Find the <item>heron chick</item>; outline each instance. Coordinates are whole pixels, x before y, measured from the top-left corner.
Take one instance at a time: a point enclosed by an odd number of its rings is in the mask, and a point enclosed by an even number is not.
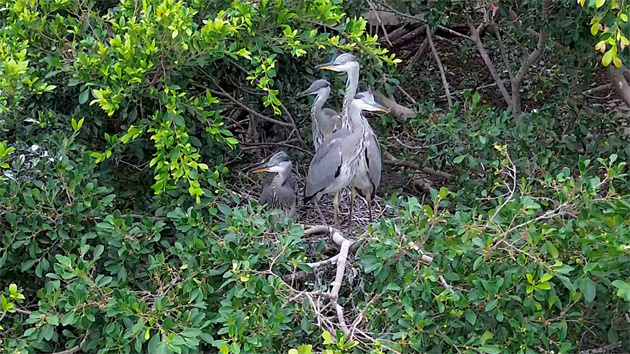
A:
[[[371,94],[367,93],[360,93],[355,96],[350,105],[347,118],[342,116],[342,120],[350,120],[342,123],[349,128],[343,128],[336,131],[327,138],[317,151],[310,164],[307,176],[304,201],[307,202],[315,197],[315,204],[323,220],[323,216],[317,202],[323,194],[334,194],[334,224],[338,225],[338,213],[339,203],[338,192],[353,181],[358,170],[361,157],[365,150],[365,127],[362,123],[362,111],[383,112],[388,112],[386,108],[375,102]],[[349,228],[352,220],[352,207],[349,216]]]
[[[316,151],[317,151],[325,139],[335,131],[341,127],[341,118],[339,114],[332,109],[323,107],[328,99],[331,90],[330,85],[327,80],[321,79],[313,82],[310,87],[296,96],[297,98],[304,97],[308,95],[316,95],[316,97],[311,108],[312,130],[313,143]]]
[[[297,196],[298,187],[297,186],[297,181],[291,170],[292,164],[288,155],[285,152],[281,151],[273,155],[263,167],[252,171],[256,173],[266,172],[268,173],[263,180],[263,187],[259,203],[260,205],[267,204],[268,209],[279,209],[283,212],[274,219],[276,220],[283,218],[293,218],[296,212]]]

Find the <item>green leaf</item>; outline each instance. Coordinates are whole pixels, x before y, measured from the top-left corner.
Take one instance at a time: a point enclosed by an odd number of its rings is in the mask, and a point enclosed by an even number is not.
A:
[[[17,292],[18,289],[16,284],[13,283],[9,285],[9,291],[10,295],[16,296]]]
[[[79,103],[82,104],[86,103],[88,101],[89,97],[89,92],[88,88],[80,93],[79,99]]]
[[[439,199],[445,199],[449,192],[449,189],[446,187],[441,187],[439,193]]]
[[[547,244],[549,252],[554,259],[559,257],[559,252],[555,245],[549,241],[548,240]]]
[[[397,291],[401,290],[401,287],[397,284],[393,283],[389,283],[387,287],[387,290]]]
[[[467,321],[472,325],[473,325],[476,323],[477,317],[476,313],[474,311],[470,310],[466,310],[465,315]]]
[[[498,300],[496,299],[492,299],[494,300],[490,300],[487,304],[485,309],[487,313],[488,312],[489,312],[496,308],[498,304]]]
[[[603,6],[606,0],[596,0],[595,5],[597,9],[598,7],[598,9]]]
[[[465,155],[461,155],[456,157],[455,157],[453,161],[455,164],[459,164],[460,163],[464,160],[466,156]]]
[[[494,345],[490,345],[488,346],[482,346],[477,350],[483,353],[496,354],[502,353],[501,352],[500,348]]]
[[[324,340],[324,344],[330,344],[335,343],[332,340],[331,335],[328,331],[324,331],[322,334],[322,336]]]
[[[583,292],[586,302],[590,303],[595,299],[596,293],[596,283],[588,277],[585,282],[585,285],[583,289],[582,288]]]
[[[484,344],[489,340],[493,338],[493,334],[489,331],[486,330],[482,336],[481,339],[482,342],[480,343]]]

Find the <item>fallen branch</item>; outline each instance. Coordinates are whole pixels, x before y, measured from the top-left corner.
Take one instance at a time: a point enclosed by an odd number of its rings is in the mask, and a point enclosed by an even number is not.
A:
[[[439,57],[435,47],[432,40],[431,30],[430,30],[429,26],[426,26],[426,34],[428,42],[439,69],[442,81],[445,91],[447,98],[449,108],[453,107],[453,103],[449,88],[449,85],[445,74],[445,70]]]
[[[408,119],[416,116],[415,111],[407,107],[398,104],[392,96],[388,98],[383,95],[379,91],[373,90],[374,97],[376,102],[384,106],[390,110],[390,114],[396,119],[404,123]]]

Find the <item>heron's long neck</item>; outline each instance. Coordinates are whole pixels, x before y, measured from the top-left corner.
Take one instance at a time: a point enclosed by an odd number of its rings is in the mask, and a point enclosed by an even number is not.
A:
[[[361,110],[355,107],[351,107],[348,112],[348,127],[346,128],[354,133],[364,134],[366,128],[364,124],[364,120],[365,120],[362,116]]]
[[[276,187],[279,187],[283,185],[291,172],[291,167],[289,166],[288,168],[282,171],[277,173],[274,179],[274,183],[276,184]]]
[[[312,107],[311,108],[311,115],[313,119],[313,120],[317,125],[317,117],[316,113],[317,111],[321,111],[328,98],[330,93],[330,89],[320,89],[317,95]]]
[[[342,115],[341,115],[344,120],[344,129],[349,129],[348,124],[350,123],[349,114],[350,106],[353,99],[356,93],[358,87],[359,75],[359,71],[358,67],[353,69],[347,72],[348,77],[346,83],[345,94],[343,104]],[[360,111],[358,114],[360,115]]]

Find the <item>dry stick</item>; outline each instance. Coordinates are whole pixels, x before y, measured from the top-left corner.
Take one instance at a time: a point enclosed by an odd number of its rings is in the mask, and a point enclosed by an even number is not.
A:
[[[388,36],[388,34],[379,15],[378,14],[371,1],[369,0],[367,1],[369,5],[377,19],[378,23],[379,21],[380,26],[383,31],[385,38],[390,47],[394,47],[393,46]]]
[[[422,167],[412,162],[406,161],[398,161],[390,152],[386,151],[382,153],[385,158],[383,162],[390,165],[403,167],[407,167],[418,171],[436,176],[447,179],[452,179],[453,175],[449,173],[442,171],[438,171],[433,169],[429,167]]]
[[[281,101],[281,107],[284,112],[289,120],[289,122],[293,125],[294,129],[295,132],[300,143],[304,144],[304,141],[294,120],[292,116],[288,110]]]
[[[445,74],[445,70],[440,59],[433,43],[431,31],[428,25],[426,28],[426,34],[428,42],[439,69],[442,81],[445,91],[447,98],[449,108],[453,107],[453,103],[449,88],[449,85]]]
[[[497,37],[500,49],[501,55],[503,59],[507,71],[511,81],[514,79],[512,70],[507,56],[507,52],[504,45],[498,26],[494,26],[495,33]]]
[[[410,102],[411,103],[415,105],[417,102],[411,95],[398,84],[396,84],[396,86]]]
[[[258,142],[254,143],[240,142],[240,146],[241,145],[247,148],[240,148],[243,150],[251,150],[249,149],[259,148],[263,146],[280,146],[298,150],[307,154],[312,157],[313,153],[301,147],[281,142]]]
[[[428,38],[425,38],[425,39],[420,46],[414,55],[408,62],[407,66],[405,67],[405,71],[406,70],[412,67],[415,63],[424,53],[428,45]]]
[[[512,106],[512,99],[506,88],[500,78],[481,40],[479,32],[479,28],[475,27],[470,17],[467,18],[467,23],[471,32],[471,39],[475,44],[480,54],[498,87],[502,95],[508,106]]]

